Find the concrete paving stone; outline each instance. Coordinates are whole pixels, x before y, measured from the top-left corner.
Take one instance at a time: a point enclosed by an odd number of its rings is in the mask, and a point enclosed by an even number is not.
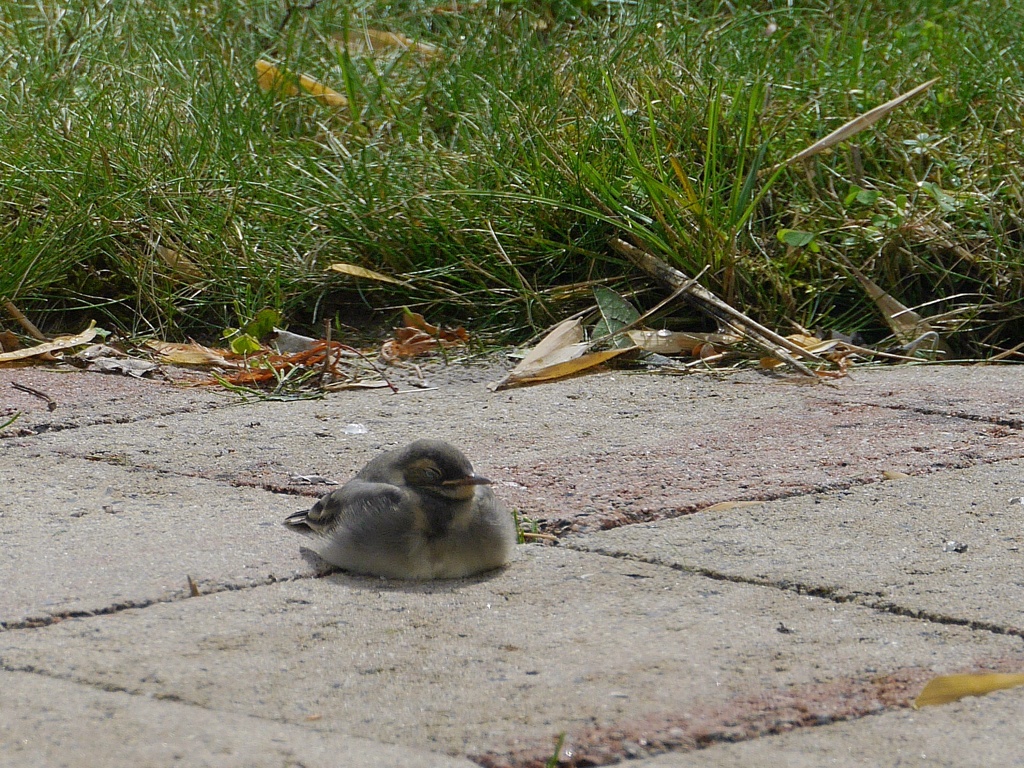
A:
[[[944,472],[941,476],[906,478],[848,490],[764,503],[756,506],[701,513],[674,520],[632,526],[571,539],[569,545],[579,549],[645,560],[737,579],[782,586],[949,621],[970,622],[1024,635],[1024,462],[1015,460]]]
[[[181,764],[193,768],[220,767],[285,768],[289,766],[375,768],[473,768],[469,761],[345,735],[226,712],[213,712],[176,702],[101,690],[36,674],[0,672],[3,705],[0,709],[0,768],[81,768],[86,765],[107,768],[137,768]]]
[[[0,368],[0,425],[14,415],[20,414],[14,422],[0,431],[0,437],[13,437],[61,431],[98,423],[127,423],[185,412],[197,412],[237,403],[237,397],[220,389],[208,387],[177,386],[164,381],[82,371],[71,368],[55,369],[37,366],[18,368]],[[48,401],[12,387],[12,383],[18,383],[36,390],[50,397],[57,407],[50,411]]]
[[[375,453],[425,435],[447,439],[462,446],[481,472],[497,479],[500,496],[551,531],[586,530],[675,516],[724,500],[776,498],[876,481],[888,470],[917,474],[1024,455],[1020,430],[984,421],[845,401],[856,393],[860,379],[836,387],[787,385],[752,373],[717,380],[612,373],[495,394],[478,384],[396,395],[378,392],[346,393],[320,401],[259,403],[124,426],[105,424],[15,441],[6,447],[30,456],[42,453],[93,457],[107,461],[316,496],[329,487],[302,485],[293,475],[318,475],[344,482]],[[859,375],[876,383],[889,378],[888,369]],[[366,426],[367,434],[344,434],[347,423]]]
[[[852,721],[796,730],[785,734],[732,744],[718,744],[699,751],[667,754],[630,763],[630,768],[750,768],[754,766],[785,766],[789,768],[822,768],[826,766],[875,768],[882,766],[906,768],[1019,768],[1024,765],[1021,730],[1024,719],[1024,691],[1015,690],[916,711],[908,709],[886,712]]]
[[[251,585],[313,572],[314,568],[300,557],[301,538],[283,529],[282,517],[297,506],[293,498],[248,488],[236,488],[211,481],[116,466],[107,463],[42,454],[29,461],[0,462],[0,529],[5,555],[0,560],[0,627],[72,613],[109,610],[112,606],[141,604],[188,595],[187,575],[196,580],[201,590]]]
[[[836,387],[819,387],[812,390],[814,396],[852,404],[867,404],[900,410],[910,410],[1010,424],[1019,430],[1024,422],[1024,400],[1021,396],[1021,388],[1024,383],[1024,370],[1018,365],[991,366],[905,366],[852,370],[848,379],[840,380]]]
[[[976,659],[1020,656],[1020,638],[923,621],[771,588],[717,581],[659,566],[550,547],[525,546],[510,567],[492,576],[460,581],[411,584],[337,574],[246,589],[0,633],[0,668],[11,671],[30,671],[111,690],[169,698],[208,709],[264,718],[436,751],[474,755],[552,744],[556,733],[661,714],[679,715],[727,705],[733,699],[842,679],[871,679],[897,668],[921,668],[937,673],[959,670]],[[822,711],[830,717],[835,705],[826,701]]]

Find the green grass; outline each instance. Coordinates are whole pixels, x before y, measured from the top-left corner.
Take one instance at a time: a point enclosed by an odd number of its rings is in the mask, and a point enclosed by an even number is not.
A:
[[[280,310],[296,330],[319,326],[323,317],[357,325],[389,317],[396,306],[414,306],[434,319],[522,337],[593,302],[589,287],[598,282],[636,293],[638,304],[651,306],[664,292],[608,248],[609,237],[623,234],[692,275],[742,310],[786,332],[794,323],[885,336],[884,323],[841,264],[843,256],[900,300],[937,320],[961,355],[982,356],[1018,343],[1022,331],[1024,42],[1021,4],[972,1],[758,3],[732,11],[727,3],[587,2],[373,3],[324,1],[289,15],[278,0],[86,0],[63,12],[51,0],[8,0],[0,6],[0,291],[46,328],[73,327],[87,316],[130,334],[214,336],[269,306]],[[769,169],[853,117],[935,76],[942,79],[930,91],[830,153],[771,175]],[[350,98],[347,109],[327,108],[308,97],[276,97],[257,88],[253,62],[260,57],[310,75]],[[389,30],[440,47],[438,56],[333,45],[332,40],[365,28]],[[330,262],[349,262],[409,281],[405,287],[325,273]],[[794,247],[776,236],[785,228],[814,235],[810,244]],[[669,325],[694,325],[693,314],[678,308]]]

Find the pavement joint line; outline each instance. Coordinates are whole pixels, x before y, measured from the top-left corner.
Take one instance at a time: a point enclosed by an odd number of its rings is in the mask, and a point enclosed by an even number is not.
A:
[[[894,616],[947,626],[958,626],[974,631],[982,631],[997,635],[1024,638],[1024,628],[1012,627],[979,620],[943,615],[902,606],[889,600],[874,600],[866,593],[851,592],[844,593],[834,587],[818,586],[789,581],[779,581],[734,575],[699,566],[688,566],[653,558],[648,558],[625,552],[575,547],[571,543],[561,542],[561,546],[573,551],[664,567],[714,580],[743,585],[763,587],[823,599],[839,605],[849,604],[871,609]]]
[[[0,672],[31,674],[48,679],[69,683],[89,690],[124,694],[149,700],[172,702],[207,712],[238,714],[234,711],[214,708],[172,693],[149,692],[103,682],[99,682],[71,675],[62,675],[31,665],[7,665],[0,660]],[[266,722],[306,728],[313,730],[324,731],[310,725],[283,719],[269,717],[251,712],[244,712],[245,716]]]
[[[1015,430],[1024,430],[1024,420],[1020,419],[984,415],[962,411],[951,411],[933,408],[896,403],[891,404],[874,402],[848,401],[844,405],[863,407],[877,407],[897,411],[903,411],[928,416],[942,416],[959,419],[966,421],[1005,427]]]
[[[169,469],[151,464],[139,463],[126,463],[117,455],[104,456],[97,454],[85,454],[63,449],[52,450],[53,456],[101,463],[131,472],[147,472],[158,476],[194,479],[235,488],[245,488],[264,491],[273,494],[311,498],[323,495],[323,491],[317,491],[313,494],[304,493],[310,486],[300,486],[293,489],[271,483],[251,482],[239,479],[227,480],[198,473]]]
[[[769,492],[758,498],[725,498],[703,505],[691,505],[684,507],[667,507],[644,511],[631,520],[625,520],[600,530],[609,530],[634,524],[655,522],[697,514],[716,504],[735,502],[753,502],[757,503],[790,500],[818,494],[840,492],[875,485],[886,481],[885,477],[873,478],[843,478],[831,482],[818,484],[803,490]],[[325,493],[321,489],[309,494],[310,486],[299,486],[292,488],[268,482],[247,481],[239,478],[229,479],[208,476],[201,473],[180,471],[145,463],[127,463],[115,455],[108,456],[78,453],[64,449],[57,449],[51,453],[56,456],[103,463],[129,471],[149,472],[159,476],[194,479],[235,488],[248,488],[282,496],[308,498],[318,498]],[[912,474],[911,477],[926,477],[939,472],[965,469],[1024,458],[1024,451],[1019,455],[1006,457],[966,459],[938,467],[931,467],[932,471]],[[571,521],[557,520],[549,524],[541,523],[541,531],[559,535],[557,528],[563,528],[562,534],[566,533]]]
[[[606,526],[595,530],[607,531],[632,525],[659,522],[670,519],[677,519],[705,512],[708,508],[721,504],[739,502],[764,503],[789,500],[822,494],[841,492],[878,485],[889,481],[882,476],[866,478],[844,478],[824,484],[819,484],[804,490],[769,492],[758,498],[726,498],[700,505],[694,504],[683,507],[676,507],[642,510],[635,513],[633,519],[618,521],[602,521]],[[1023,452],[1019,455],[990,458],[967,459],[937,467],[933,465],[930,470],[909,475],[915,478],[930,477],[940,472],[961,470],[1023,459]],[[572,520],[556,520],[552,522],[544,521],[540,523],[541,531],[563,536],[572,534]],[[530,517],[530,510],[525,510],[526,517]]]
[[[130,610],[144,609],[157,605],[181,602],[187,600],[226,592],[245,591],[288,582],[322,578],[334,572],[330,571],[325,573],[301,574],[284,577],[269,576],[261,580],[242,583],[225,583],[204,585],[200,595],[192,595],[184,590],[179,594],[147,600],[126,601],[90,610],[68,611],[7,622],[0,621],[0,632],[30,629],[42,629],[68,620],[98,618],[114,615]]]
[[[135,417],[112,417],[100,419],[86,423],[64,423],[40,424],[33,426],[10,427],[10,431],[0,433],[0,440],[8,439],[29,438],[42,435],[91,427],[128,424],[138,424],[149,420],[175,416],[192,414],[229,407],[235,403],[205,404],[198,408],[188,407],[175,408],[164,411],[143,414]]]
[[[681,715],[665,712],[653,714],[641,720],[625,720],[591,726],[552,736],[551,745],[563,737],[559,766],[575,768],[608,765],[670,753],[684,754],[701,751],[716,745],[756,740],[770,736],[857,720],[910,707],[913,694],[932,674],[927,670],[916,667],[901,667],[871,675],[857,675],[781,689],[761,689],[713,708]],[[492,751],[468,757],[486,768],[540,768],[548,763],[552,751],[536,744],[507,752]]]

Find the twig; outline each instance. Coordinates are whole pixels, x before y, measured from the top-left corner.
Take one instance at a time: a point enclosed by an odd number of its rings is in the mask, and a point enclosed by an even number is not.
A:
[[[322,0],[311,0],[307,5],[294,5],[290,2],[287,3],[285,15],[278,28],[278,33],[282,32],[289,22],[292,15],[295,10],[309,11],[314,9]]]
[[[523,532],[523,537],[525,541],[534,541],[557,542],[559,541],[558,537],[552,534],[536,532]]]
[[[45,342],[50,341],[49,337],[43,334],[14,304],[11,300],[4,298],[3,301],[5,307],[8,312],[26,331],[30,335],[37,340]]]
[[[331,343],[332,325],[330,319],[324,319],[325,337],[325,355],[322,369],[319,376],[318,386],[322,389],[326,380],[327,375],[330,368],[331,354]]]
[[[751,319],[728,304],[678,270],[644,250],[616,237],[611,239],[610,245],[651,275],[675,288],[683,288],[687,298],[716,319],[731,326],[736,332],[805,375],[816,378],[814,372],[785,351],[815,362],[824,362],[821,358]]]
[[[355,354],[366,363],[378,374],[388,387],[395,394],[399,393],[399,388],[389,380],[382,370],[380,370],[374,362],[368,358],[359,350],[353,347],[339,343],[340,349],[349,351]],[[329,321],[325,320],[325,325],[328,327],[326,333],[328,341],[327,355],[330,356],[330,328]]]
[[[1001,352],[990,358],[985,362],[997,362],[1012,356],[1018,354],[1021,349],[1024,348],[1024,341],[1012,348]]]
[[[399,388],[394,384],[388,378],[384,373],[373,361],[366,357],[363,353],[356,349],[352,348],[359,356],[362,359],[378,374],[388,387],[395,394],[399,394],[400,392]]]
[[[57,402],[51,397],[45,393],[28,386],[15,382],[11,382],[11,386],[18,390],[34,396],[45,401],[49,411],[54,411],[58,406]]]

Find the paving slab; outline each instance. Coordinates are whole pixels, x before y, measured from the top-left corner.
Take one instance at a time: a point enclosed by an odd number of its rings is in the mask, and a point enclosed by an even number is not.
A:
[[[0,667],[10,671],[29,671],[110,690],[172,699],[208,710],[263,718],[436,751],[498,758],[524,749],[549,750],[557,732],[659,716],[678,717],[794,687],[873,679],[895,668],[917,668],[933,673],[956,670],[976,659],[1004,657],[1021,652],[1019,638],[889,615],[867,608],[760,586],[715,581],[666,567],[550,547],[526,547],[510,567],[487,578],[418,584],[336,575],[225,592],[97,617],[66,620],[43,628],[0,632]],[[837,713],[835,701],[827,700],[816,715],[827,721]]]
[[[107,768],[133,768],[179,764],[197,768],[247,766],[258,768],[364,766],[386,768],[472,768],[473,764],[465,760],[274,721],[225,712],[215,713],[172,701],[108,691],[33,674],[0,672],[0,685],[4,700],[0,712],[0,765],[4,768],[103,766]]]
[[[1021,749],[1021,724],[1024,720],[1024,698],[1019,691],[1004,691],[981,698],[971,698],[944,706],[881,713],[849,722],[836,723],[734,744],[717,744],[702,750],[670,754],[630,763],[630,768],[750,768],[754,766],[785,766],[789,768],[821,768],[826,765],[846,768],[896,766],[903,768],[1018,768],[1024,765],[1024,754]]]
[[[1020,486],[1024,452],[1020,368],[856,369],[848,380],[811,387],[760,374],[665,377],[612,372],[520,390],[492,393],[472,374],[438,390],[344,392],[319,401],[240,403],[219,392],[102,375],[0,371],[0,422],[13,408],[26,414],[0,436],[0,531],[9,557],[0,559],[0,689],[0,726],[9,722],[21,765],[56,763],[82,743],[79,765],[106,765],[101,746],[128,742],[123,764],[163,764],[165,754],[191,764],[288,764],[339,749],[346,765],[377,765],[469,755],[484,766],[543,766],[560,732],[569,733],[565,765],[606,764],[670,749],[673,759],[732,758],[717,742],[736,741],[740,761],[763,747],[783,763],[803,735],[826,762],[862,740],[903,745],[905,706],[932,674],[980,668],[1007,671],[1024,669]],[[524,546],[506,570],[468,581],[409,584],[335,574],[326,577],[279,520],[330,487],[297,477],[317,474],[343,482],[377,452],[425,435],[456,441],[511,505],[563,536],[561,547]],[[990,728],[981,715],[944,722],[970,749],[989,733],[998,756],[1019,745],[998,711]],[[70,736],[25,742],[45,724],[66,716]],[[58,408],[7,386],[14,377],[57,398]],[[710,503],[767,499],[761,506],[704,511]],[[13,720],[5,706],[8,687],[23,702]],[[416,751],[372,753],[378,742]],[[966,756],[946,740],[949,765]],[[190,597],[185,577],[196,579],[201,596]],[[915,477],[880,482],[895,470]]]
[[[751,507],[701,513],[674,520],[632,526],[573,539],[570,545],[580,549],[655,562],[726,578],[773,585],[903,613],[926,616],[935,621],[966,623],[1024,635],[1024,464],[1017,459],[942,473],[941,480],[933,476],[901,479],[843,491],[764,503]]]
[[[19,368],[0,367],[0,425],[17,415],[13,422],[0,430],[0,437],[26,436],[60,431],[97,423],[132,423],[154,417],[213,409],[237,402],[237,397],[215,387],[177,385],[172,382],[82,371],[67,367],[56,369],[38,366],[28,366]],[[37,391],[38,396],[13,387],[14,382]]]
[[[9,452],[0,466],[0,528],[5,556],[0,559],[0,627],[36,623],[71,614],[108,611],[117,608],[188,596],[190,575],[202,591],[245,586],[314,573],[316,569],[299,555],[299,541],[281,526],[282,515],[298,506],[293,498],[206,480],[42,453],[27,461],[16,461]]]
[[[316,475],[343,482],[377,452],[425,435],[447,439],[462,446],[481,471],[499,481],[499,491],[514,506],[552,532],[583,531],[678,516],[723,500],[778,498],[878,481],[886,471],[920,474],[1024,455],[1021,430],[1012,426],[1013,412],[998,405],[1007,396],[1009,374],[999,369],[970,379],[980,402],[990,397],[991,416],[955,417],[950,412],[963,410],[963,402],[949,402],[947,414],[936,396],[924,413],[909,407],[903,397],[898,408],[859,402],[910,385],[903,376],[891,382],[889,371],[860,371],[858,379],[836,385],[796,386],[751,373],[716,380],[708,377],[675,378],[612,373],[495,394],[479,383],[396,395],[373,392],[347,393],[321,401],[258,403],[121,426],[106,423],[15,442],[9,448],[30,457],[41,452],[82,457],[313,496],[329,488],[304,484],[294,477]],[[365,434],[345,434],[350,423],[367,428]]]
[[[851,404],[868,404],[899,410],[908,410],[1007,424],[1019,430],[1024,422],[1024,400],[1021,396],[1021,387],[1024,382],[1024,370],[1018,365],[909,365],[883,368],[853,368],[848,379],[839,380],[834,387],[816,388],[815,396]]]

